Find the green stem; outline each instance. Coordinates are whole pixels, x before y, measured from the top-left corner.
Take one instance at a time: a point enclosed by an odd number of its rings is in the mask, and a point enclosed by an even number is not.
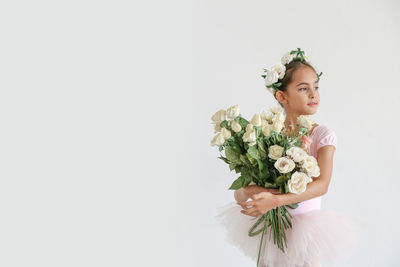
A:
[[[260,242],[259,251],[258,253],[257,266],[258,267],[259,265],[260,256],[263,242],[264,234],[265,236],[265,231],[267,227],[267,222],[265,219],[264,224],[262,235]]]

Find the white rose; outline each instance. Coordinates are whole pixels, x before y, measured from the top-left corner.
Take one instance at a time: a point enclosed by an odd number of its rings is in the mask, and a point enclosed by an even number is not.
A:
[[[276,131],[277,133],[281,132],[282,128],[283,130],[284,124],[282,121],[275,121],[272,126],[272,130]]]
[[[305,173],[296,171],[296,172],[292,174],[291,178],[288,182],[288,186],[289,192],[299,194],[303,193],[306,189],[307,184],[310,182],[312,182],[312,178],[306,175]]]
[[[310,176],[313,177],[319,177],[320,175],[320,169],[318,165],[317,166],[313,166],[315,167],[311,169],[306,173]]]
[[[232,130],[237,133],[238,131],[239,133],[242,129],[241,125],[237,122],[234,120],[232,120],[231,125]]]
[[[256,144],[256,135],[255,131],[249,131],[244,133],[243,137],[242,137],[244,142],[248,142],[250,146],[252,146]]]
[[[240,115],[240,109],[238,105],[236,105],[229,107],[227,110],[227,117],[231,119],[235,119],[236,117]]]
[[[274,164],[275,168],[281,173],[287,173],[292,171],[295,167],[295,163],[294,161],[290,159],[285,157],[280,157]]]
[[[282,112],[278,112],[275,118],[275,121],[279,121],[284,122],[285,121],[285,117],[283,113]]]
[[[267,113],[263,111],[261,114],[261,118],[264,120],[269,121],[267,122],[272,122],[273,116],[273,114],[271,113]]]
[[[293,59],[293,55],[290,54],[290,52],[287,52],[281,59],[281,63],[284,65],[290,63]]]
[[[213,139],[211,140],[210,145],[213,146],[220,146],[224,144],[225,140],[225,139],[222,133],[217,133],[219,134],[215,135]]]
[[[264,124],[261,129],[262,129],[262,131],[264,135],[265,136],[269,136],[271,133],[272,129],[272,125],[270,124]]]
[[[226,111],[222,109],[218,111],[213,115],[211,119],[212,119],[213,123],[220,123],[226,119]]]
[[[220,131],[221,130],[221,126],[219,124],[218,122],[218,124],[214,124],[214,133],[216,133]]]
[[[279,77],[278,73],[274,71],[271,69],[272,70],[268,70],[265,78],[265,82],[266,86],[269,86],[277,82]]]
[[[274,114],[276,114],[280,112],[283,112],[283,109],[281,107],[275,106],[277,107],[272,107],[268,110]]]
[[[249,123],[248,123],[246,127],[246,132],[250,132],[254,131],[253,124]]]
[[[261,120],[261,128],[265,125],[270,123],[266,120],[262,119]]]
[[[320,168],[319,168],[317,160],[312,156],[309,156],[305,157],[303,162],[302,164],[302,168],[307,172],[309,176],[314,177],[318,177],[320,174]]]
[[[231,137],[231,133],[228,129],[224,128],[222,128],[221,132],[225,140],[230,138]]]
[[[303,149],[301,147],[297,147],[295,146],[290,148],[286,151],[286,155],[288,156],[296,162],[301,162],[307,158],[308,156],[307,152]]]
[[[272,70],[276,72],[278,75],[279,79],[282,79],[284,77],[286,69],[285,66],[279,63],[277,64],[275,64],[272,68]]]
[[[254,115],[251,120],[251,124],[253,124],[255,126],[261,126],[261,119],[260,114],[254,114]]]
[[[301,126],[302,126],[308,129],[308,131],[311,130],[314,123],[314,122],[309,116],[305,115],[300,115],[297,119],[297,120]]]
[[[268,156],[272,159],[276,160],[280,158],[283,154],[284,148],[278,145],[273,145],[271,146],[270,146],[268,150],[269,152]]]

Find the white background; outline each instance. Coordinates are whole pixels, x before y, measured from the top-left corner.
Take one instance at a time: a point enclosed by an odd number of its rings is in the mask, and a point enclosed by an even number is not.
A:
[[[245,118],[276,104],[260,76],[261,70],[278,62],[284,53],[298,47],[304,49],[318,70],[324,72],[320,83],[321,105],[312,119],[335,130],[338,138],[333,175],[328,194],[323,197],[323,207],[353,214],[369,223],[359,250],[343,266],[399,266],[400,258],[396,249],[398,240],[399,162],[398,122],[400,93],[398,80],[400,39],[398,14],[400,9],[398,1],[342,1],[333,2],[309,1],[185,1],[134,2],[128,1],[3,1],[0,5],[0,254],[0,266],[176,266],[189,267],[212,266],[256,266],[236,249],[224,241],[223,229],[214,219],[216,208],[233,199],[233,191],[226,190],[236,176],[218,157],[217,149],[208,145],[213,135],[211,116],[218,110],[238,103]]]

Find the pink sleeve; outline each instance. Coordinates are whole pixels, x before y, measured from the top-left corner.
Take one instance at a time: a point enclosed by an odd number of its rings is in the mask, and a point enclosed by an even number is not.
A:
[[[328,145],[333,145],[336,149],[337,143],[337,139],[336,135],[334,131],[330,129],[328,129],[328,131],[322,137],[317,145],[317,150],[322,147]]]

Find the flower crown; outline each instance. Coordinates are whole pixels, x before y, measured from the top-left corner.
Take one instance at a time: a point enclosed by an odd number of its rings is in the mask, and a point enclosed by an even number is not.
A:
[[[289,52],[285,53],[281,59],[281,63],[275,64],[270,70],[264,69],[264,73],[260,76],[265,79],[265,84],[268,90],[275,96],[276,91],[281,89],[280,87],[282,84],[281,80],[283,79],[286,71],[285,65],[293,61],[303,61],[311,63],[307,54],[298,47],[297,50],[293,50]],[[318,82],[322,72],[318,75]]]

